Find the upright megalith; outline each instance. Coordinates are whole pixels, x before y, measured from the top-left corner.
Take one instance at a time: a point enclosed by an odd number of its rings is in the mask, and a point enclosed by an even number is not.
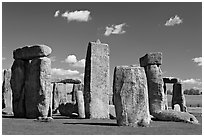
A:
[[[150,117],[149,110],[148,97],[147,82],[145,73],[144,68],[139,67],[123,66],[116,66],[114,72],[113,93],[115,109],[116,113],[117,124],[120,126],[131,126],[135,127],[140,126],[148,126],[150,123],[151,118]]]
[[[187,112],[186,101],[185,102],[185,97],[182,90],[182,84],[180,83],[175,83],[173,84],[173,88],[172,103],[172,109],[174,109],[174,107],[177,103],[180,107],[180,111],[185,112]]]
[[[51,97],[52,93],[51,80],[51,61],[48,57],[51,53],[51,48],[45,45],[36,45],[32,46],[28,46],[14,50],[13,53],[14,62],[12,66],[11,86],[13,94],[13,104],[14,116],[17,117],[36,118],[41,117],[46,118],[48,115],[49,108],[51,108],[52,102],[51,104],[52,99]]]
[[[78,110],[78,117],[81,118],[85,118],[85,110],[84,101],[84,97],[83,92],[84,94],[83,90],[84,92],[84,85],[82,84],[74,84],[73,89],[73,91],[75,95],[76,103]]]
[[[165,96],[163,86],[162,72],[160,66],[162,63],[162,53],[158,52],[159,53],[151,53],[147,54],[144,56],[140,58],[140,66],[145,68],[145,73],[146,73],[148,89],[149,103],[150,114],[152,115],[156,110],[165,110]]]
[[[84,86],[84,90],[85,108],[86,118],[109,118],[109,87],[110,89],[109,80],[109,49],[108,44],[104,44],[99,42],[89,42],[86,57],[85,69]]]
[[[50,94],[52,90],[51,83],[51,61],[49,58],[45,57],[40,57],[42,58],[37,58],[32,60],[30,64],[27,79],[25,82],[25,95],[26,117],[29,118],[36,118],[39,116],[44,117],[48,116],[49,107],[50,107],[51,94]]]
[[[11,75],[11,70],[9,69],[5,69],[3,72],[2,78],[3,76],[2,91],[2,104],[3,102],[2,108],[2,112],[8,114],[13,114],[12,99],[12,92],[10,83]]]
[[[140,65],[144,67],[147,79],[149,102],[150,114],[157,119],[165,121],[179,121],[186,122],[194,124],[198,124],[198,120],[193,115],[186,112],[181,112],[173,110],[165,110],[165,98],[164,94],[163,85],[162,72],[160,67],[162,60],[162,54],[160,53],[150,53],[148,54],[147,54],[141,58],[140,59]],[[180,87],[175,87],[175,89],[178,88]]]
[[[10,80],[12,92],[13,98],[13,103],[12,101],[13,107],[14,118],[15,117],[21,117],[21,118],[25,117],[25,88],[26,74],[29,63],[29,61],[20,60],[16,59],[18,60],[14,60],[13,64],[11,68],[12,75],[11,76],[11,80]]]

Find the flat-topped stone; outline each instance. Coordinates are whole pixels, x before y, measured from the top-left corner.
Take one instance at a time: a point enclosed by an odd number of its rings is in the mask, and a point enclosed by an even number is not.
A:
[[[143,67],[147,66],[148,65],[161,65],[162,63],[162,53],[160,52],[152,52],[154,53],[149,53],[139,59],[140,63],[140,66]]]
[[[13,58],[15,59],[30,60],[34,58],[41,57],[46,57],[50,55],[52,51],[53,50],[49,47],[45,45],[29,45],[31,46],[27,46],[20,48],[19,48],[13,51]]]
[[[177,83],[179,82],[179,79],[176,78],[166,77],[164,79],[163,77],[163,82],[166,83],[174,83],[172,84]]]

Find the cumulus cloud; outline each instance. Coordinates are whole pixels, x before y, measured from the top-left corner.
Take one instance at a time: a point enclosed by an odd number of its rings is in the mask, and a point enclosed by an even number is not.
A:
[[[75,55],[68,55],[66,59],[65,60],[66,63],[76,63],[77,61],[77,59]]]
[[[82,59],[73,64],[74,67],[85,67],[85,59]]]
[[[86,10],[83,11],[83,10],[79,11],[75,11],[71,12],[67,11],[62,14],[61,16],[67,19],[68,22],[72,21],[85,22],[89,22],[87,21],[91,20],[90,11]]]
[[[83,67],[81,68],[85,67],[85,59],[82,59],[78,61],[76,56],[74,55],[68,55],[66,59],[65,58],[65,62],[70,64],[74,67]]]
[[[195,79],[191,78],[191,79],[182,80],[182,83],[187,84],[194,84],[201,85],[202,83],[200,79]]]
[[[166,21],[165,26],[173,26],[177,24],[178,25],[184,22],[183,21],[178,15],[175,15],[174,19],[172,16],[169,20]]]
[[[123,27],[127,24],[123,23],[118,25],[113,25],[109,27],[107,26],[106,25],[106,30],[104,34],[106,36],[108,36],[112,34],[122,34],[126,32],[127,31],[123,30]]]
[[[191,59],[196,63],[199,65],[197,66],[202,66],[202,57],[199,57]]]
[[[67,70],[59,68],[52,68],[52,75],[59,75],[63,76],[64,75],[75,75],[80,73],[76,70],[71,70],[69,69]]]
[[[55,12],[54,17],[58,17],[60,13],[60,11],[58,10],[56,11]]]

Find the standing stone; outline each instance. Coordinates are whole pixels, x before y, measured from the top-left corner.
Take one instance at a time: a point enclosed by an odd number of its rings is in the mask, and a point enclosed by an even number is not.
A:
[[[140,58],[140,66],[144,67],[145,69],[145,73],[146,73],[148,89],[149,103],[150,114],[153,115],[154,112],[160,110],[165,110],[165,96],[163,86],[164,82],[163,84],[162,72],[160,66],[162,62],[162,53],[158,52],[159,53],[151,53],[147,54],[144,56]]]
[[[131,126],[135,127],[140,126],[148,126],[150,123],[151,118],[150,117],[148,103],[148,99],[147,82],[145,73],[144,68],[138,67],[123,66],[119,67],[116,67],[114,72],[113,93],[114,98],[114,102],[116,113],[117,124],[120,126]]]
[[[182,84],[180,83],[176,83],[173,85],[173,89],[172,102],[172,109],[174,109],[175,104],[178,104],[180,107],[181,112],[187,112],[186,102],[185,101],[185,97],[182,90]]]
[[[10,82],[12,91],[13,99],[13,103],[12,101],[13,107],[14,118],[15,117],[21,117],[21,118],[25,117],[25,93],[24,88],[26,77],[26,69],[28,66],[29,62],[27,61],[19,60],[15,60],[13,63],[11,70],[12,74],[11,76],[11,80]]]
[[[168,96],[166,88],[166,84],[164,83],[163,87],[164,91],[164,98],[165,110],[168,110],[168,99],[167,94]]]
[[[30,60],[35,59],[33,58],[45,57],[49,56],[51,54],[52,50],[51,48],[45,45],[36,45],[32,46],[26,46],[22,48],[19,48],[13,51],[13,58],[15,59]]]
[[[92,42],[91,41],[88,45],[85,68],[84,87],[85,104],[85,108],[86,118],[109,118],[109,87],[109,49],[107,44]]]
[[[83,88],[83,84],[74,84],[74,88],[73,86],[74,90],[74,92],[76,95],[75,94],[76,98],[76,102],[78,109],[78,117],[81,118],[85,118],[85,110],[84,103]]]
[[[37,58],[32,60],[29,67],[29,71],[27,74],[28,79],[25,84],[25,93],[26,117],[28,118],[36,118],[40,116],[41,117],[47,117],[50,105],[51,95],[52,90],[51,87],[51,61],[50,59],[46,57],[41,57],[43,58]]]
[[[3,77],[4,77],[3,83],[2,87],[3,85],[2,96],[3,96],[2,99],[4,106],[1,107],[3,108],[2,112],[8,114],[13,114],[12,105],[12,92],[10,83],[11,75],[11,70],[7,69],[3,71],[5,72],[4,73]]]

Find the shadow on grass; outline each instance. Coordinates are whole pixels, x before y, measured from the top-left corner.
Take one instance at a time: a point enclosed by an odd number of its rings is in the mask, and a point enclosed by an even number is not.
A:
[[[92,125],[105,126],[119,126],[115,123],[62,123],[64,124],[77,125]]]

